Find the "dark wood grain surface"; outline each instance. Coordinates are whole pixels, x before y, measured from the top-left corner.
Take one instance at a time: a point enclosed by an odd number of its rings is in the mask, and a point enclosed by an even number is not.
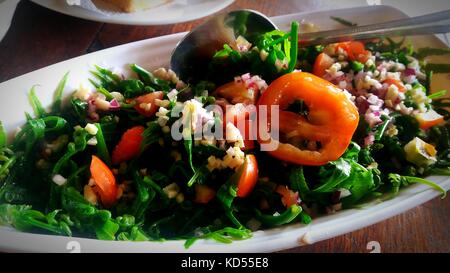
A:
[[[99,23],[76,18],[57,13],[39,6],[29,1],[24,0],[19,3],[10,29],[0,44],[0,82],[4,81],[34,70],[74,57],[90,52],[130,42],[188,30],[197,25],[207,18],[181,24],[157,26],[130,26]],[[379,242],[382,252],[450,252],[450,216],[449,212],[450,204],[450,198],[443,200],[437,198],[419,207],[410,210],[400,215],[379,223],[348,234],[314,244],[283,251],[284,252],[369,252],[366,247],[368,242],[373,241]],[[238,0],[227,9],[249,8],[258,10],[270,16],[279,15],[303,11],[301,5],[292,5],[291,1],[279,0]]]

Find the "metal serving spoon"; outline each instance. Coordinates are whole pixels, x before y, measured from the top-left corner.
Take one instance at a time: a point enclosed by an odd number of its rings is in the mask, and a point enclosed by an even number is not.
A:
[[[224,44],[234,45],[237,37],[241,35],[251,41],[253,37],[277,29],[276,25],[266,16],[254,10],[237,10],[230,12],[217,15],[190,31],[177,45],[171,56],[170,64],[171,68],[180,78],[186,82],[196,79],[200,79],[208,69],[208,64],[215,52],[222,49]]]
[[[445,33],[450,32],[450,10],[446,10],[440,12],[414,17],[396,20],[380,23],[362,26],[357,26],[338,30],[322,31],[318,32],[304,33],[300,35],[299,43],[302,45],[313,45],[333,43],[348,40],[358,40],[371,39],[383,37],[408,36],[432,34]]]
[[[178,44],[172,54],[170,64],[173,71],[178,74],[181,79],[187,82],[191,80],[200,79],[208,69],[208,64],[215,52],[223,48],[224,43],[229,44],[233,46],[237,37],[241,35],[250,41],[257,35],[276,29],[276,25],[269,20],[266,16],[258,12],[251,10],[239,10],[218,15],[200,25],[187,34]],[[392,36],[406,36],[430,34],[445,33],[450,32],[450,10],[447,10],[431,14],[369,25],[352,27],[339,30],[324,31],[307,33],[300,34],[300,45],[310,45],[325,44],[348,40],[356,40],[369,39]]]

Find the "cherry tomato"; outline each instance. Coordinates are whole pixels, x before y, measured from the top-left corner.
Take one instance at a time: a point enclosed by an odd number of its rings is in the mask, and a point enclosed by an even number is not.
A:
[[[149,93],[135,98],[136,104],[134,108],[142,115],[146,117],[150,117],[154,115],[157,111],[159,107],[155,104],[155,100],[158,99],[163,99],[164,93],[161,91],[157,91],[155,92]]]
[[[216,192],[211,188],[209,186],[198,184],[196,184],[195,187],[196,197],[194,201],[195,203],[206,204],[215,197]]]
[[[263,144],[271,143],[276,145],[276,149],[267,152],[276,158],[293,163],[303,165],[323,165],[330,161],[336,160],[345,152],[358,125],[359,115],[356,107],[339,88],[327,81],[309,73],[301,72],[294,72],[280,77],[270,84],[258,101],[258,107],[275,105],[279,105],[279,123],[271,124],[271,108],[268,106],[267,130],[280,130],[280,140],[271,139],[264,139],[258,134],[258,141]],[[295,100],[301,100],[306,104],[308,111],[307,116],[300,115],[286,110]]]
[[[257,161],[255,156],[251,154],[246,155],[244,164],[239,168],[243,168],[240,171],[238,168],[238,173],[242,172],[238,181],[237,188],[237,197],[245,197],[252,192],[253,189],[257,182],[258,176],[258,166]]]
[[[415,116],[419,123],[420,128],[423,129],[428,129],[432,127],[440,124],[444,122],[444,116],[443,116],[439,114],[435,111],[431,109],[432,110],[429,110],[425,113],[420,113],[416,115]]]
[[[322,77],[326,74],[326,70],[328,69],[333,65],[334,61],[330,56],[325,53],[320,53],[317,57],[314,64],[313,70],[313,74],[314,74],[317,76]]]
[[[135,157],[139,154],[141,145],[143,138],[142,134],[145,130],[143,126],[136,126],[127,130],[122,136],[120,142],[116,146],[113,152],[112,157],[112,164],[118,164],[122,162],[127,161]]]
[[[116,202],[117,198],[117,187],[115,178],[111,170],[107,167],[105,163],[100,160],[97,156],[93,155],[91,161],[90,170],[93,180],[94,178],[95,183],[99,190],[99,194],[103,205],[106,206],[110,206]]]

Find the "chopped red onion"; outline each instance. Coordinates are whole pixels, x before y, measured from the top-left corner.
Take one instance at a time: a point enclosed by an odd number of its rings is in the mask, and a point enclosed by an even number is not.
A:
[[[120,103],[115,99],[114,99],[110,101],[110,110],[116,110],[120,109]]]
[[[415,76],[416,74],[416,70],[411,68],[407,68],[404,72],[406,76]]]
[[[356,98],[356,103],[355,103],[358,108],[358,112],[361,114],[364,114],[367,110],[369,108],[369,104],[364,96],[360,96]]]

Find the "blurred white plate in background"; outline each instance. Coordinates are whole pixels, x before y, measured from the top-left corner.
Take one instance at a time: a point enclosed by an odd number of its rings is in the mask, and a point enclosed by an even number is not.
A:
[[[231,4],[235,0],[175,0],[165,5],[142,11],[131,13],[120,13],[112,15],[106,15],[101,13],[75,6],[70,6],[63,0],[30,0],[37,4],[58,12],[72,16],[90,20],[108,23],[112,23],[132,25],[154,25],[171,24],[189,21],[204,17],[219,11]]]
[[[13,17],[16,7],[19,2],[19,0],[0,0],[0,41],[1,41],[7,32],[11,24],[11,21]]]

